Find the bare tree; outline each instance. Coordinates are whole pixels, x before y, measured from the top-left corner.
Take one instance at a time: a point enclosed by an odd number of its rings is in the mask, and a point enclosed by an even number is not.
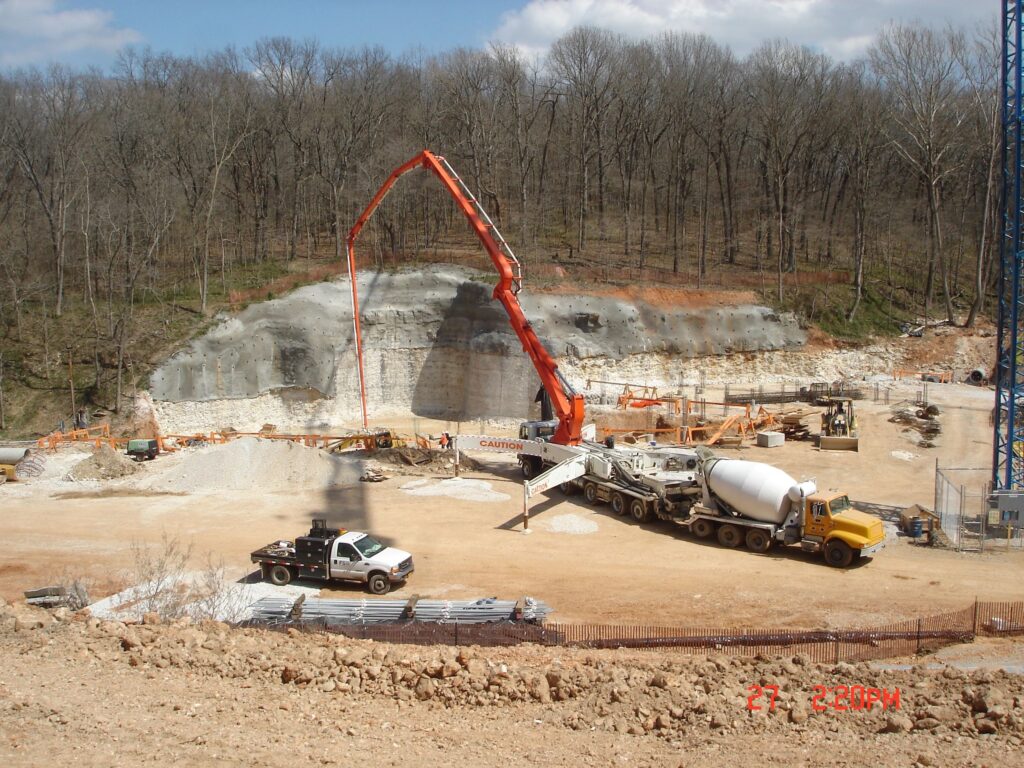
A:
[[[952,34],[950,39],[954,55],[963,74],[973,105],[968,122],[972,140],[968,144],[975,150],[968,153],[972,166],[980,171],[975,173],[979,180],[983,179],[983,207],[980,223],[974,271],[974,295],[964,327],[973,327],[984,305],[986,265],[990,260],[989,252],[992,248],[997,225],[998,164],[1001,141],[1001,124],[999,87],[1000,30],[998,26],[990,24],[977,28],[970,40],[959,34]]]
[[[587,240],[587,221],[589,213],[590,175],[591,165],[595,163],[598,176],[598,199],[600,224],[603,228],[603,207],[605,158],[602,140],[602,127],[610,97],[612,67],[619,45],[615,37],[606,31],[583,27],[572,31],[554,44],[549,55],[551,65],[559,82],[570,112],[568,119],[572,127],[574,151],[576,157],[577,217],[577,248],[584,251]]]
[[[61,316],[64,305],[66,250],[70,208],[76,192],[75,182],[78,156],[90,118],[89,104],[85,94],[85,79],[55,65],[45,78],[38,74],[29,75],[20,85],[18,96],[15,100],[6,141],[16,156],[46,219],[52,254],[56,286],[54,310],[57,317]]]
[[[947,261],[943,246],[943,235],[941,219],[943,181],[959,167],[963,123],[966,116],[961,95],[961,85],[951,36],[926,27],[895,24],[884,29],[868,52],[872,67],[893,99],[896,107],[889,113],[892,122],[889,134],[894,147],[918,177],[925,193],[927,214],[926,229],[929,256],[925,295],[925,315],[929,312],[936,270],[939,274],[947,319],[951,323],[955,323]]]

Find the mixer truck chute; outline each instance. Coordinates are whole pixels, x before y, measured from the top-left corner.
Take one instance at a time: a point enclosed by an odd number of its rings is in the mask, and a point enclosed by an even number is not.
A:
[[[703,455],[699,473],[703,501],[693,506],[686,524],[698,538],[716,537],[722,546],[733,547],[743,544],[753,551],[766,552],[775,544],[798,545],[806,551],[820,551],[830,566],[847,567],[860,558],[872,556],[884,547],[885,536],[882,524],[878,518],[853,509],[846,494],[818,492],[813,482],[798,483],[784,471],[766,464]]]

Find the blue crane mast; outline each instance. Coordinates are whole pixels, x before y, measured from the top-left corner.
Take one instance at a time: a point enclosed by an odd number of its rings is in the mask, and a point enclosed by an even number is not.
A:
[[[1024,241],[1022,237],[1024,194],[1024,159],[1022,138],[1022,0],[1003,0],[1002,16],[1003,28],[1002,55],[1002,184],[998,292],[997,355],[995,375],[996,394],[994,416],[993,490],[1011,491],[1024,489],[1024,356],[1020,330],[1024,315],[1022,283],[1024,279]]]

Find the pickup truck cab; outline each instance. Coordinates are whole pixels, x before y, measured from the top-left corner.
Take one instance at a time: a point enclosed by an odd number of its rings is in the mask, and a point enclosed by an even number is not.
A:
[[[299,537],[294,541],[280,541],[269,544],[251,553],[251,561],[260,565],[262,577],[276,585],[283,586],[297,578],[331,581],[355,581],[364,583],[371,593],[380,595],[388,592],[393,584],[403,582],[415,570],[411,553],[388,546],[366,533],[326,527],[326,520],[316,519],[308,535]]]

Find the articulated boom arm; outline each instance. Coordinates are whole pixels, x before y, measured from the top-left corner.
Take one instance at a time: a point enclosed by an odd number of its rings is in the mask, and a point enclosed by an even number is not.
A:
[[[363,227],[398,179],[419,166],[432,171],[453,197],[486,250],[499,275],[499,281],[492,294],[504,307],[509,317],[512,327],[537,370],[559,422],[553,441],[560,444],[574,445],[580,442],[584,411],[583,397],[574,391],[558,370],[558,365],[543,346],[526,317],[516,295],[523,285],[520,263],[477,200],[444,158],[425,150],[395,170],[384,183],[353,226],[348,236],[348,255],[350,267],[354,267],[354,243]],[[357,347],[362,348],[357,323]]]

